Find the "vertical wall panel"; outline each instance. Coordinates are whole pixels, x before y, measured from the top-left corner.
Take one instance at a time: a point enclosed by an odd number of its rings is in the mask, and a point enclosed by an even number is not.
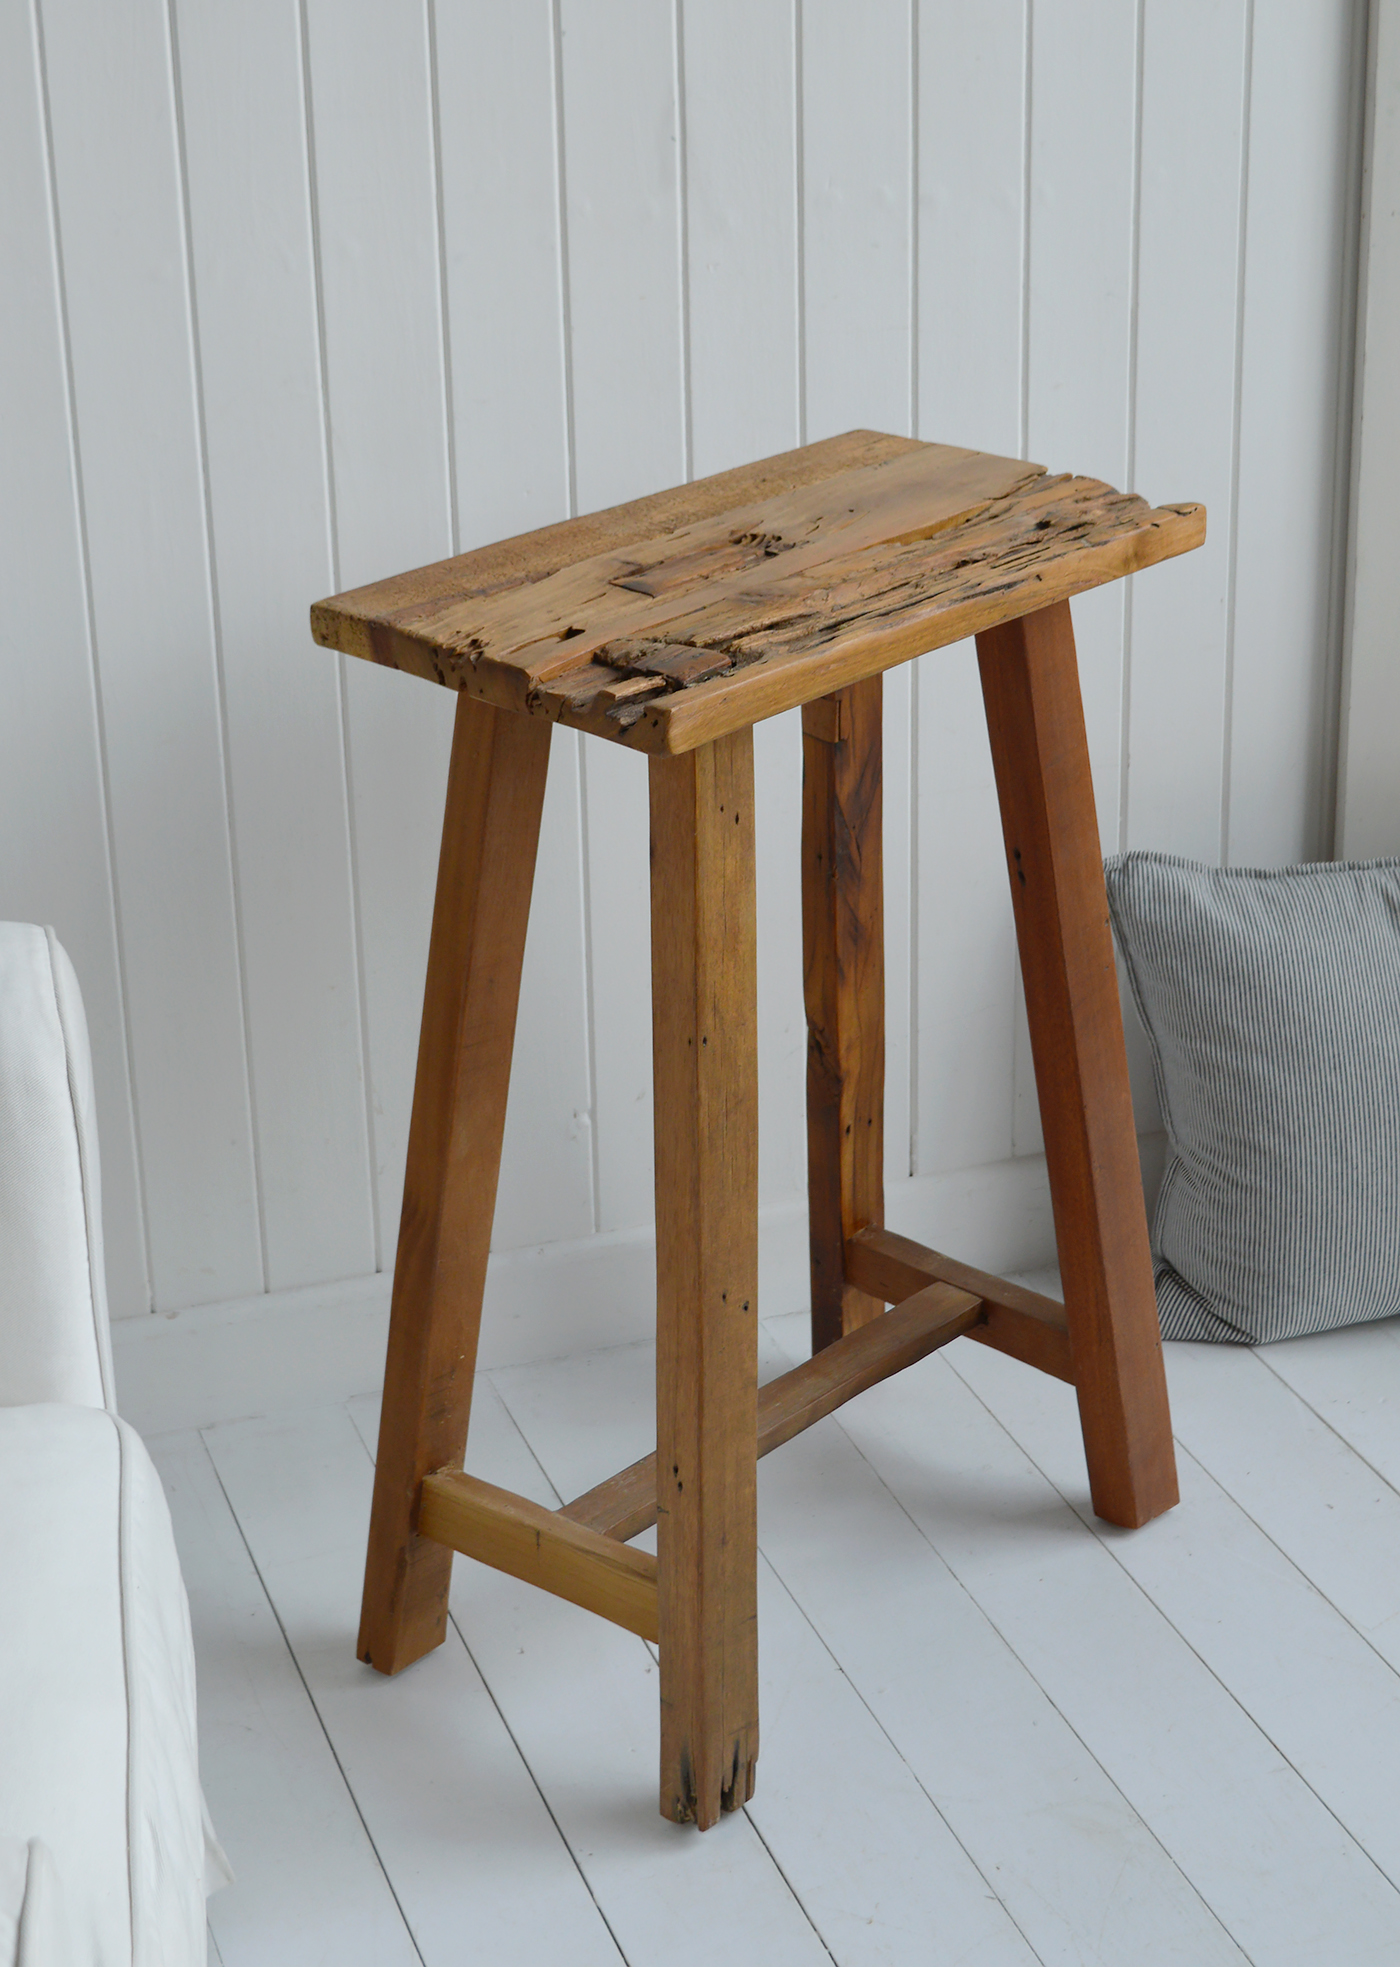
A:
[[[814,439],[857,426],[907,433],[911,425],[911,12],[909,0],[869,0],[857,9],[837,0],[805,0],[802,9],[803,160],[807,438]]]
[[[501,1249],[583,1237],[594,1228],[593,1134],[586,1026],[584,918],[580,834],[579,734],[561,730],[553,738],[536,876],[525,953],[493,1245]]]
[[[246,1295],[264,1287],[255,1193],[216,659],[213,632],[167,16],[159,0],[137,0],[122,9],[44,8],[54,153],[107,761],[120,928],[155,1305],[166,1308]]]
[[[370,0],[308,0],[307,19],[327,389],[339,580],[345,587],[440,558],[453,551],[428,20],[424,9],[384,8]],[[447,692],[357,661],[342,658],[374,1166],[377,1251],[381,1265],[391,1263],[396,1239],[454,698]]]
[[[1347,567],[1344,668],[1340,701],[1335,851],[1348,859],[1392,854],[1400,849],[1400,781],[1394,771],[1394,733],[1400,722],[1400,667],[1394,662],[1395,624],[1400,617],[1400,561],[1393,548],[1400,525],[1400,484],[1394,468],[1400,449],[1400,195],[1400,10],[1376,0],[1370,8],[1366,52],[1366,105],[1357,236],[1358,268],[1350,463],[1350,537]]]
[[[578,508],[584,511],[676,483],[687,476],[676,50],[673,13],[653,0],[566,1],[562,8],[563,106]],[[644,760],[605,744],[587,744],[585,769],[600,1228],[646,1223],[653,1214],[652,1172],[647,770]]]
[[[249,1041],[268,1282],[275,1289],[372,1269],[374,1248],[338,663],[308,645],[307,598],[334,588],[306,147],[301,25],[296,0],[252,0],[235,10],[203,0],[178,0],[179,60],[225,698]]]
[[[1028,455],[1055,470],[1070,470],[1123,485],[1129,468],[1137,112],[1137,10],[1120,0],[1066,0],[1066,4],[1032,6],[1030,102],[1030,213],[1026,446]],[[1117,849],[1121,798],[1124,587],[1118,583],[1080,598],[1074,604],[1075,633],[1103,851]],[[1019,981],[1014,1136],[1018,1153],[1036,1152],[1043,1145]]]
[[[1354,188],[1358,9],[1311,0],[986,0],[778,0],[260,1],[154,0],[81,11],[42,0],[58,234],[51,236],[35,59],[20,5],[4,43],[3,534],[10,676],[0,743],[0,908],[55,922],[77,958],[92,1016],[108,1182],[112,1282],[118,1311],[229,1299],[392,1260],[452,698],[313,648],[305,608],[320,593],[859,423],[1020,455],[1211,506],[1205,551],[1075,606],[1103,836],[1240,862],[1327,851],[1337,636],[1336,532]],[[646,764],[638,757],[559,734],[529,939],[496,1245],[534,1244],[647,1221],[652,1211]],[[969,1168],[1040,1144],[972,651],[957,648],[889,677],[886,740],[890,1175]],[[797,739],[791,717],[759,729],[763,1200],[795,1200],[803,1178]]]
[[[883,751],[884,770],[883,787],[886,951],[886,1023],[885,1160],[887,1180],[901,1179],[913,1172],[913,1066],[917,1050],[915,981],[912,967],[915,797],[913,777],[916,727],[915,672],[910,664],[886,674],[884,686]]]
[[[653,1220],[653,1163],[648,845],[649,835],[647,765],[643,757],[585,739],[583,752],[593,1033],[598,1227],[603,1230],[631,1227]]]
[[[1320,0],[1290,0],[1254,12],[1240,407],[1239,501],[1226,858],[1236,864],[1285,862],[1330,853],[1330,762],[1336,670],[1332,539],[1337,482],[1338,402],[1353,149],[1349,122],[1355,99],[1356,30],[1361,11]]]
[[[106,1258],[111,1305],[116,1316],[147,1310],[149,1304],[106,824],[101,748],[88,624],[54,237],[52,228],[41,82],[32,11],[12,5],[0,17],[0,261],[0,421],[8,468],[0,477],[0,592],[5,596],[0,655],[4,707],[0,719],[0,835],[7,847],[0,878],[0,918],[51,923],[71,955],[82,982],[92,1037],[102,1140]]]
[[[455,0],[435,8],[442,200],[460,549],[553,522],[568,512],[569,483],[553,26],[549,0],[517,0],[507,9],[490,0]]]
[[[1222,0],[1148,0],[1144,23],[1142,157],[1139,239],[1135,478],[1156,502],[1190,497],[1208,505],[1206,546],[1134,583],[1129,601],[1132,632],[1129,688],[1127,844],[1219,861],[1227,669],[1227,605],[1230,573],[1246,44],[1245,10]]]
[[[1132,337],[1137,67],[1136,9],[1121,0],[1068,0],[1033,8],[1030,132],[1030,252],[1027,455],[1057,471],[1074,471],[1124,485],[1130,460],[1129,396]],[[1117,845],[1121,724],[1123,587],[1117,584],[1079,599],[1073,611],[1104,851]]]
[[[924,438],[1017,456],[1022,451],[1027,16],[1024,0],[1004,0],[974,12],[954,0],[923,0],[919,17],[918,434]],[[933,653],[919,663],[916,778],[918,815],[916,1169],[928,1173],[1001,1160],[1011,1154],[1016,953],[998,807],[973,645],[967,643]]]
[[[1028,0],[998,0],[973,10],[958,0],[921,0],[918,16],[919,75],[918,434],[923,438],[1016,457],[1022,455],[1022,421]]]
[[[650,0],[564,0],[561,7],[564,131],[578,507],[585,511],[644,494],[686,476],[679,188],[679,140],[674,22],[671,10]]]
[[[683,9],[685,144],[693,474],[698,477],[789,448],[798,442],[800,372],[797,311],[796,42],[793,0],[688,0]]]
[[[470,546],[561,518],[568,512],[568,448],[553,22],[546,0],[508,9],[477,0],[437,10],[443,208],[460,544]],[[554,741],[523,979],[494,1240],[496,1248],[588,1234],[594,1219],[577,735],[560,731]]]
[[[809,440],[860,426],[906,433],[913,428],[913,78],[914,20],[908,0],[880,0],[855,10],[835,0],[803,0],[802,67],[805,426]],[[902,668],[886,678],[884,779],[887,1003],[886,1162],[890,1177],[909,1172],[911,1060],[910,889],[912,796],[910,782],[911,672]]]
[[[793,0],[690,0],[683,11],[686,196],[693,470],[699,476],[798,444],[800,367],[797,300],[796,51]],[[800,717],[794,712],[755,727],[755,752],[759,929],[760,1199],[764,1204],[792,1200],[805,1193],[805,1022],[802,992],[800,883],[801,761]]]

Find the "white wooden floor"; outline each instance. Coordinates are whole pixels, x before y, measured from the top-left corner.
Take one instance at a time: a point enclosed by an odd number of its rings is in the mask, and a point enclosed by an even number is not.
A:
[[[965,1341],[867,1394],[764,1462],[760,1471],[762,1752],[754,1804],[702,1837],[655,1815],[656,1666],[643,1642],[515,1581],[458,1559],[449,1643],[392,1683],[356,1663],[354,1645],[376,1399],[157,1438],[195,1620],[204,1783],[238,1880],[211,1902],[211,1958],[226,1967],[528,1967],[865,1964],[1158,1967],[1396,1967],[1400,1941],[1400,1321],[1251,1352],[1179,1345],[1167,1348],[1184,1501],[1137,1534],[1112,1531],[1091,1518],[1071,1390]],[[651,1356],[627,1347],[482,1376],[468,1467],[548,1503],[584,1489],[651,1446]],[[765,1326],[765,1374],[801,1355],[802,1319]]]

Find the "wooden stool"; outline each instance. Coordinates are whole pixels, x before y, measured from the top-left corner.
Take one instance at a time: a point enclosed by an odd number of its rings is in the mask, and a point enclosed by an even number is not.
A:
[[[459,690],[405,1181],[359,1647],[360,1658],[393,1674],[444,1640],[454,1550],[507,1570],[660,1643],[662,1814],[707,1827],[751,1796],[757,1743],[755,1460],[867,1386],[964,1334],[1076,1385],[1095,1511],[1136,1527],[1178,1500],[1172,1441],[1068,597],[1201,543],[1201,507],[1149,508],[1105,485],[982,454],[860,431],[375,584],[312,609],[317,641]],[[558,721],[649,756],[657,1295],[657,1453],[553,1513],[462,1473],[526,928],[551,732]],[[1066,1302],[1061,1306],[884,1230],[882,1184],[883,1004],[880,671],[974,632],[995,764]],[[814,1357],[758,1391],[753,722],[801,704],[804,734],[803,895]],[[657,1558],[628,1546],[656,1521]]]

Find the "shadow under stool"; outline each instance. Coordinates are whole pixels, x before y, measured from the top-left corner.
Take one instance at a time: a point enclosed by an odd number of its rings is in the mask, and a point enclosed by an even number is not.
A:
[[[418,1056],[359,1642],[360,1658],[394,1674],[443,1641],[454,1550],[580,1603],[660,1645],[662,1814],[706,1828],[752,1795],[757,1750],[756,1460],[853,1395],[962,1335],[1075,1385],[1096,1513],[1134,1527],[1174,1505],[1178,1492],[1069,597],[1200,544],[1206,516],[1197,505],[1163,507],[1024,462],[868,432],[855,432],[364,587],[312,609],[316,641],[459,691]],[[462,1473],[529,905],[552,729],[557,722],[646,755],[649,777],[657,1275],[657,1452],[555,1512]],[[883,1228],[884,987],[881,842],[881,672],[973,634],[976,642],[1003,826],[1064,1290],[1064,1307]],[[801,705],[804,753],[802,861],[813,1358],[759,1391],[757,1383],[757,1155],[753,723]],[[654,1521],[657,1557],[629,1546]]]

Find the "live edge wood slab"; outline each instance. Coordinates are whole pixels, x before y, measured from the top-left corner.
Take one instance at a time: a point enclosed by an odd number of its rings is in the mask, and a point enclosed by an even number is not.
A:
[[[465,1553],[581,1605],[659,1644],[662,1814],[706,1828],[752,1794],[757,1745],[756,1460],[863,1390],[960,1336],[993,1346],[1076,1387],[1095,1510],[1130,1528],[1173,1506],[1176,1476],[1068,597],[1197,545],[1205,534],[1200,506],[1160,506],[1019,461],[863,431],[852,434],[520,537],[317,604],[311,615],[318,642],[438,682],[459,692],[410,1131],[359,1645],[360,1657],[387,1674],[405,1668],[444,1639],[452,1553]],[[463,1466],[526,929],[552,728],[560,722],[649,755],[657,1250],[657,1452],[554,1512],[463,1474]],[[884,987],[881,834],[882,672],[896,663],[974,635],[997,783],[1064,1289],[1064,1306],[887,1230],[883,1186]],[[753,722],[800,704],[803,714],[802,894],[813,1357],[761,1391],[757,1384],[757,1073]],[[655,1522],[656,1558],[627,1546]]]

